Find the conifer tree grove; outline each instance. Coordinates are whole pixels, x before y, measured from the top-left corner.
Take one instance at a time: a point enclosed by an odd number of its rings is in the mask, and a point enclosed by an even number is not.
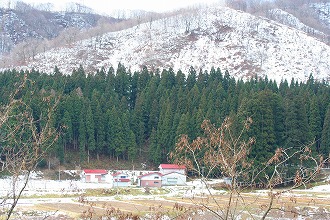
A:
[[[195,70],[192,66],[187,73],[180,70],[167,69],[151,71],[144,67],[132,74],[124,65],[118,64],[117,68],[101,69],[93,73],[86,73],[82,65],[69,75],[65,75],[56,67],[54,73],[45,74],[37,70],[27,71],[6,70],[0,73],[0,105],[8,103],[8,95],[14,91],[15,85],[26,75],[34,84],[29,85],[38,94],[46,95],[61,94],[60,102],[54,116],[54,126],[60,130],[61,136],[53,149],[49,149],[47,157],[57,157],[62,163],[71,162],[73,154],[77,163],[87,163],[92,159],[106,158],[131,162],[138,161],[147,161],[155,166],[159,163],[168,162],[168,154],[173,149],[181,134],[187,134],[192,140],[201,135],[202,131],[200,124],[207,119],[218,127],[226,117],[236,115],[235,120],[242,120],[249,116],[253,121],[248,134],[257,140],[250,153],[255,165],[264,163],[277,148],[292,149],[313,143],[313,151],[328,157],[330,150],[330,87],[328,82],[317,82],[311,75],[307,82],[297,82],[294,78],[289,82],[285,80],[278,82],[264,78],[253,77],[246,81],[233,79],[228,71],[223,71],[219,68],[213,68],[209,70]],[[36,118],[44,111],[39,95],[31,95],[25,91],[23,99],[30,100],[33,113]]]

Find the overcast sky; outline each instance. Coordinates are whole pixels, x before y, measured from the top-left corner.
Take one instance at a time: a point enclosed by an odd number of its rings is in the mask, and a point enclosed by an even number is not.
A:
[[[68,2],[77,2],[81,4],[85,5],[93,9],[97,12],[107,14],[111,13],[115,10],[122,9],[136,10],[143,9],[141,10],[151,11],[162,12],[180,8],[201,3],[206,4],[210,4],[223,1],[224,0],[19,0],[32,5],[37,5],[41,3],[47,3],[49,2],[55,5],[56,10],[65,10]],[[1,3],[5,5],[10,1],[14,2],[17,0],[0,0]]]

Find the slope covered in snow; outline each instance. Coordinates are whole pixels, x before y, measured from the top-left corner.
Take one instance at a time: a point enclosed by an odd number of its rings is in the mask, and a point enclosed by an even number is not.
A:
[[[123,31],[111,32],[99,37],[78,42],[70,47],[53,49],[36,57],[34,61],[23,68],[34,68],[49,73],[53,71],[55,65],[64,73],[69,74],[81,64],[87,72],[92,73],[102,67],[108,68],[112,65],[115,69],[120,62],[133,71],[140,70],[142,66],[146,66],[150,69],[172,68],[176,71],[180,69],[187,72],[192,65],[197,70],[209,70],[213,67],[219,67],[223,70],[228,70],[230,74],[238,78],[247,78],[255,75],[262,76],[277,80],[286,79],[291,80],[293,76],[296,80],[305,81],[312,72],[316,79],[330,81],[330,47],[298,30],[260,17],[256,17],[249,14],[223,7],[212,7],[182,11],[170,17],[148,22]]]
[[[329,29],[330,27],[330,2],[325,2],[323,3],[316,3],[312,4],[312,7],[318,12],[319,18]]]
[[[64,30],[68,28],[87,29],[95,27],[100,19],[106,19],[109,23],[116,22],[116,19],[95,14],[89,13],[63,12],[54,12],[38,10],[26,5],[26,9],[22,10],[0,8],[0,56],[11,51],[17,44],[34,39],[34,40],[51,39],[56,37]]]
[[[308,34],[312,34],[314,36],[319,36],[322,38],[326,38],[326,35],[322,32],[315,29],[306,25],[303,23],[296,17],[291,14],[280,9],[270,9],[268,13],[272,20],[274,20],[281,23],[302,31],[303,31]]]

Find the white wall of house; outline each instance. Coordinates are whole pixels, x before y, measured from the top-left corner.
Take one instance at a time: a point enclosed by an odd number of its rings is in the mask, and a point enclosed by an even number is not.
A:
[[[101,174],[86,174],[86,178],[90,180],[87,182],[100,182],[99,179],[100,177],[102,181],[102,179]]]
[[[157,168],[159,168],[159,172],[163,174],[171,173],[174,172],[184,174],[186,174],[186,170],[185,166],[182,166],[174,164],[159,164],[161,165]]]
[[[126,187],[131,186],[131,182],[124,182],[114,181],[112,186],[115,187]]]
[[[107,175],[105,174],[93,174],[87,173],[89,174],[83,173],[82,174],[82,178],[81,178],[83,182],[90,182],[94,183],[101,182],[106,182],[107,178]]]
[[[183,173],[171,172],[173,173],[168,173],[163,175],[162,178],[162,186],[181,185],[186,185],[186,175],[182,174]]]
[[[113,181],[113,177],[111,173],[110,172],[109,170],[105,178],[107,183],[112,183]]]
[[[175,172],[178,173],[185,174],[185,169],[164,169],[160,168],[160,172],[163,174],[171,173]]]
[[[110,183],[112,182],[111,178],[112,176],[108,172],[104,170],[106,172],[99,173],[101,172],[88,172],[82,171],[80,174],[81,180],[82,182],[93,183]]]
[[[117,174],[113,176],[112,175],[113,183],[113,187],[124,187],[131,186],[131,181],[130,177],[127,174],[121,173]]]

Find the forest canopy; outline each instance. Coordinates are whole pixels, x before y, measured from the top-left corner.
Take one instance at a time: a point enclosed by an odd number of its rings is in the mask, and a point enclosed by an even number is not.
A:
[[[254,77],[247,81],[237,80],[226,71],[222,72],[219,68],[213,68],[208,71],[191,69],[186,73],[169,69],[150,71],[145,67],[134,73],[119,63],[117,69],[111,68],[107,70],[101,69],[93,74],[86,74],[81,66],[69,75],[62,74],[56,66],[53,73],[41,73],[36,70],[26,71],[7,70],[0,73],[0,104],[4,105],[8,102],[8,98],[15,88],[15,84],[21,80],[26,74],[33,83],[29,88],[33,87],[34,92],[32,98],[29,89],[23,90],[21,96],[27,99],[32,99],[32,107],[35,119],[39,118],[43,108],[41,100],[47,94],[55,94],[61,97],[54,119],[53,126],[61,131],[61,137],[48,154],[59,158],[62,163],[70,159],[65,156],[67,151],[73,151],[79,154],[80,162],[102,156],[131,161],[144,157],[150,163],[157,164],[168,161],[169,152],[173,150],[177,141],[182,134],[187,134],[191,141],[202,134],[201,123],[206,119],[217,126],[221,124],[227,116],[235,116],[235,120],[239,121],[251,117],[253,121],[248,135],[256,139],[250,155],[256,164],[263,163],[269,159],[277,148],[296,148],[313,143],[313,151],[328,158],[330,150],[330,89],[328,83],[315,81],[311,74],[307,82],[298,82],[293,79],[289,82],[285,80],[278,82],[264,78]]]

